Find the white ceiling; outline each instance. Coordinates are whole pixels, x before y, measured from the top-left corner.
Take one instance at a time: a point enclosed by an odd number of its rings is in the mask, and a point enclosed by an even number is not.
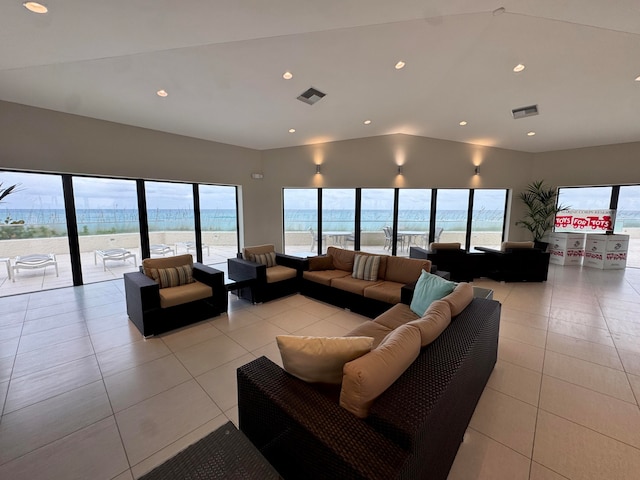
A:
[[[19,0],[3,0],[0,4],[0,99],[64,112],[257,149],[267,149],[395,133],[403,133],[531,152],[640,141],[640,83],[633,80],[640,75],[640,0],[434,0],[322,0],[41,0],[50,10],[45,16],[28,12]],[[328,95],[312,107],[295,99],[311,85]],[[511,109],[538,103],[541,115],[513,121]],[[522,74],[511,71],[518,62],[527,65]],[[170,93],[164,100],[154,93],[161,88]],[[407,63],[399,72],[393,68],[399,59]],[[281,78],[287,69],[295,75],[291,81]],[[506,9],[500,16],[491,13],[500,6]]]

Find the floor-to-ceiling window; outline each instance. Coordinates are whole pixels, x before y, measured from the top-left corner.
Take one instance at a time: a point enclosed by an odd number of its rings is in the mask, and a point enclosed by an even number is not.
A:
[[[409,243],[425,248],[428,247],[432,192],[431,189],[400,189],[398,195],[398,220],[397,255],[409,255]],[[415,232],[409,238],[408,232]],[[437,236],[434,240],[438,241]]]
[[[361,248],[370,252],[390,253],[391,247],[391,231],[393,223],[394,203],[394,189],[361,189],[361,196],[360,237],[360,244]]]
[[[619,190],[619,195],[615,222],[614,233],[626,234],[629,235],[629,245],[627,266],[640,268],[640,185],[634,185],[632,186],[621,186]]]
[[[576,187],[560,188],[558,194],[558,204],[574,210],[593,210],[608,209],[610,206],[612,186],[600,186],[598,187]]]
[[[131,180],[85,177],[73,177],[73,187],[79,245],[81,254],[82,275],[84,283],[88,283],[122,277],[123,273],[134,271],[141,260],[140,251],[140,240],[136,182]]]
[[[503,238],[504,223],[507,191],[500,189],[479,189],[474,191],[471,230],[471,240],[470,247],[473,248],[479,246],[499,249]]]
[[[8,295],[12,294],[73,285],[72,277],[62,179],[61,175],[11,172],[2,171],[0,175],[0,193],[15,185],[17,186],[1,200],[0,208],[0,295]]]
[[[322,234],[325,241],[323,244],[323,252],[326,252],[326,247],[333,245],[348,249],[354,249],[355,233],[355,189],[322,189]]]
[[[284,247],[285,254],[301,254],[306,253],[310,255],[318,254],[318,189],[304,189],[283,189]]]
[[[469,202],[469,189],[437,189],[436,214],[436,222],[435,226],[436,236],[439,237],[441,242],[457,242],[461,244],[461,248],[466,248],[466,237]]]
[[[192,185],[188,184],[164,182],[146,181],[145,186],[150,249],[151,257],[174,255],[185,242],[195,242],[194,206]]]
[[[199,185],[200,214],[201,224],[202,252],[203,263],[210,264],[225,262],[227,258],[234,257],[238,249],[238,235],[237,198],[236,187],[216,185]],[[191,243],[183,243],[178,245],[180,252],[185,251],[195,254],[195,245]]]

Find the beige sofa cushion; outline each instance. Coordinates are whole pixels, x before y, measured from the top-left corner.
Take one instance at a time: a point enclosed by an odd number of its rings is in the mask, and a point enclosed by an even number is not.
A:
[[[307,280],[315,282],[327,286],[331,286],[332,279],[337,278],[346,277],[351,275],[352,273],[341,270],[324,270],[320,271],[303,271],[303,278]]]
[[[296,277],[297,273],[296,269],[291,268],[286,266],[276,265],[277,266],[270,267],[266,269],[266,279],[267,283],[274,283],[289,279]]]
[[[317,256],[308,258],[309,271],[313,271],[330,270],[334,269],[333,258],[330,254],[325,256]]]
[[[366,354],[345,364],[343,370],[343,377],[340,398],[340,405],[358,417],[364,418],[368,415],[369,410],[375,399],[381,395],[413,362],[419,354],[421,338],[419,329],[410,325],[403,325],[389,334],[378,347]]]
[[[327,250],[327,254],[333,256],[333,264],[335,268],[341,270],[346,271],[352,274],[355,255],[355,252],[353,251],[342,249],[336,247],[330,246]]]
[[[393,304],[401,303],[401,291],[403,284],[390,281],[384,281],[372,286],[366,287],[364,291],[364,295],[366,298],[370,298]]]
[[[387,280],[405,284],[416,282],[420,276],[423,270],[430,271],[431,267],[431,261],[422,259],[404,258],[405,257],[390,256],[387,261],[387,269],[384,279]]]
[[[470,283],[460,282],[450,294],[449,294],[441,299],[450,305],[451,315],[454,317],[458,315],[470,304],[473,299],[474,292],[473,291],[473,287]]]
[[[374,321],[374,323],[378,323],[392,330],[397,328],[412,321],[418,320],[420,317],[413,312],[407,304],[398,303],[377,317]]]
[[[373,344],[373,337],[318,337],[283,335],[275,337],[281,354],[284,370],[304,381],[333,384],[340,384],[342,380],[342,373],[344,364],[369,352]]]
[[[378,281],[378,273],[380,262],[380,256],[372,255],[355,254],[354,259],[354,263],[352,275],[353,278],[371,281]]]
[[[251,260],[250,255],[253,254],[263,254],[271,252],[275,252],[275,248],[273,244],[264,244],[266,245],[261,245],[248,247],[244,247],[242,250],[243,259],[247,260]]]
[[[452,249],[457,250],[461,248],[461,243],[457,242],[432,242],[429,246],[430,251],[431,250],[439,250]]]
[[[267,267],[272,267],[277,265],[276,260],[276,255],[275,251],[264,253],[255,253],[249,254],[249,260],[266,266]]]
[[[508,249],[529,248],[533,248],[534,246],[534,242],[530,241],[514,242],[516,241],[504,241],[506,242],[502,242],[500,250],[504,252]]]
[[[375,321],[366,321],[352,330],[344,336],[358,336],[373,337],[373,348],[376,348],[392,330],[392,329]]]
[[[195,280],[193,283],[170,288],[159,289],[160,302],[161,308],[166,308],[194,301],[211,297],[213,292],[211,287]]]
[[[181,266],[162,268],[147,268],[146,270],[153,280],[156,281],[161,289],[174,287],[191,283],[194,281],[193,276],[193,267],[190,265],[181,265]]]
[[[451,310],[449,304],[443,300],[439,300],[432,303],[425,313],[420,319],[409,322],[408,325],[416,326],[420,331],[422,347],[426,346],[433,342],[448,326],[451,322]]]
[[[377,283],[365,280],[355,279],[350,275],[344,276],[346,277],[335,278],[331,280],[331,287],[336,288],[360,295],[364,295],[364,290],[365,288],[376,284]]]
[[[150,274],[148,273],[148,269],[153,268],[158,269],[176,267],[184,265],[193,265],[193,257],[189,254],[185,254],[181,255],[168,257],[156,258],[148,258],[143,260],[142,264],[143,268],[143,272],[150,278],[152,278]]]

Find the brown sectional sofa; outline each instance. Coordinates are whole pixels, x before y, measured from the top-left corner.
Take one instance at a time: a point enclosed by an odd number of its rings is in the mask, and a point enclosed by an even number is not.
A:
[[[301,294],[374,318],[404,300],[410,301],[413,286],[423,270],[431,271],[431,264],[430,260],[416,259],[385,255],[376,255],[364,252],[347,250],[329,246],[326,256],[310,257],[302,275]],[[380,260],[376,280],[366,280],[353,278],[353,269],[356,255],[379,256]]]
[[[305,382],[289,374],[264,356],[238,368],[238,401],[240,428],[284,478],[327,479],[446,479],[477,403],[496,362],[501,304],[490,299],[474,298],[467,305],[444,298],[450,317],[415,327],[410,323],[423,322],[427,314],[421,319],[404,304],[398,304],[375,319],[353,330],[349,335],[374,337],[374,350],[344,365],[342,385],[337,393],[320,385]],[[406,357],[406,346],[419,342],[408,361],[409,366],[401,365],[390,381],[386,365],[396,364],[394,357]],[[382,384],[372,403],[366,392]],[[350,397],[345,397],[345,387],[350,382],[362,383],[350,389]],[[409,341],[397,341],[403,328]],[[386,350],[400,348],[400,353],[375,351],[381,348]],[[469,285],[460,284],[455,290],[469,290]],[[425,346],[425,336],[436,338]]]

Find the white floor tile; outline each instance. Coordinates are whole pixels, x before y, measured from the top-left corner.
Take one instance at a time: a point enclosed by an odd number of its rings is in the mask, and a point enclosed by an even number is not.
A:
[[[574,337],[549,332],[547,339],[547,350],[584,360],[611,368],[622,370],[622,365],[617,351],[614,347],[592,342]]]
[[[15,379],[24,375],[36,373],[41,370],[53,367],[86,357],[94,354],[93,346],[88,336],[84,336],[79,338],[25,353],[19,354],[15,357],[15,364],[13,370],[13,378]]]
[[[150,456],[168,446],[216,417],[222,413],[195,380],[191,380],[166,391],[116,414],[118,425],[130,464],[134,466]]]
[[[498,358],[531,370],[542,372],[545,349],[536,347],[503,337],[499,338]]]
[[[289,334],[288,332],[268,322],[263,322],[229,332],[228,336],[248,351],[251,351],[266,345],[274,340],[276,336]]]
[[[172,353],[162,340],[158,338],[150,338],[99,352],[96,354],[103,376],[108,376],[126,370],[167,355]]]
[[[219,336],[175,352],[176,356],[189,371],[191,375],[195,377],[217,367],[249,353],[248,351],[233,340],[226,336]]]
[[[511,396],[534,406],[538,406],[538,400],[542,375],[541,373],[504,361],[498,360],[490,377],[487,386],[507,395]]]

